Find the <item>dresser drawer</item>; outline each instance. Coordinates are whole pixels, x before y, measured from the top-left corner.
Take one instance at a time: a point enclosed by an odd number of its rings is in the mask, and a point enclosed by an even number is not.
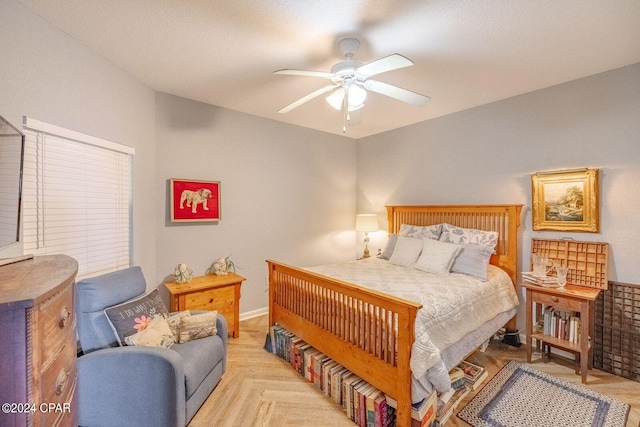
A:
[[[72,413],[75,388],[77,378],[76,363],[76,345],[75,334],[68,337],[56,359],[50,364],[42,374],[42,400],[41,404],[47,404],[43,414],[42,414],[46,421],[45,425],[56,425],[58,418],[73,419],[75,414]]]
[[[552,295],[542,292],[532,291],[531,294],[534,302],[541,303],[546,305],[550,305],[555,307],[573,311],[580,311],[581,307],[581,302],[573,298],[559,295]]]
[[[75,318],[73,300],[74,296],[73,291],[73,287],[70,283],[58,293],[41,305],[39,309],[39,327],[41,360],[44,367],[51,363],[60,350],[61,346],[75,331]]]

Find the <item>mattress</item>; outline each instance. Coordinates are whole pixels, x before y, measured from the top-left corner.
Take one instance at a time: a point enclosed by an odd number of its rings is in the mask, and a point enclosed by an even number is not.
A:
[[[449,390],[448,371],[472,350],[490,337],[514,315],[519,302],[513,284],[508,274],[498,267],[489,264],[487,282],[462,274],[435,275],[415,269],[391,264],[387,260],[375,257],[353,262],[312,267],[307,270],[418,303],[423,306],[417,313],[415,325],[415,341],[412,348],[410,366],[415,381],[412,400],[419,401],[433,389],[443,392]]]

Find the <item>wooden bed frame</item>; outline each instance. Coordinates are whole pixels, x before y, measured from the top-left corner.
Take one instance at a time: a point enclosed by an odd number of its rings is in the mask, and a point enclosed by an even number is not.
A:
[[[414,322],[418,311],[423,305],[273,261],[268,259],[269,277],[269,325],[279,324],[397,401],[396,423],[398,427],[409,427],[411,423],[411,371],[409,365],[412,345],[414,341]],[[424,225],[447,223],[465,228],[471,228],[499,232],[499,239],[495,254],[489,262],[504,269],[516,284],[518,249],[518,229],[522,205],[453,205],[449,206],[387,206],[388,234],[398,233],[401,224]],[[507,327],[515,325],[514,317]]]

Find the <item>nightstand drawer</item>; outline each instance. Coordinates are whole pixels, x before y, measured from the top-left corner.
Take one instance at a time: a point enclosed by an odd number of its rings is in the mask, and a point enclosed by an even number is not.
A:
[[[225,288],[195,292],[187,294],[185,300],[187,309],[217,310],[221,312],[228,308],[233,308],[234,304],[234,287],[225,287]]]
[[[558,295],[553,295],[541,292],[533,291],[531,293],[534,302],[541,303],[547,305],[551,305],[558,308],[561,308],[572,311],[580,311],[581,307],[581,301],[569,297]]]

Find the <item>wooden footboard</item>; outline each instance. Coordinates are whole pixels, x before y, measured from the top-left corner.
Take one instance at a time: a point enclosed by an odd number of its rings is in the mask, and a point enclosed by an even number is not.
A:
[[[279,324],[390,396],[397,401],[397,427],[409,427],[411,423],[411,377],[410,362],[411,348],[414,341],[414,323],[420,304],[398,298],[338,280],[272,261],[267,261],[269,266],[269,305],[270,325]],[[453,206],[387,206],[388,234],[398,233],[401,224],[428,225],[446,222],[456,226],[497,232],[499,237],[495,255],[489,261],[506,271],[515,283],[517,278],[518,234],[522,205],[457,205]],[[515,327],[515,317],[507,327]]]
[[[306,342],[393,398],[397,401],[397,425],[409,427],[411,423],[411,372],[409,364],[412,344],[414,340],[414,323],[420,304],[398,298],[273,261],[267,261],[269,268],[269,307],[270,325],[278,324],[291,331]]]

